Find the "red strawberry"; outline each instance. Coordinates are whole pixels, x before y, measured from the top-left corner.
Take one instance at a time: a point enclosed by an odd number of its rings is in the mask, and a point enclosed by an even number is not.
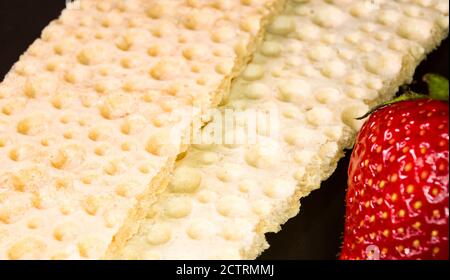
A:
[[[449,217],[449,131],[448,120],[449,110],[447,102],[428,99],[417,99],[410,101],[402,101],[375,111],[364,125],[358,136],[350,161],[344,238],[344,242],[340,259],[448,259]]]

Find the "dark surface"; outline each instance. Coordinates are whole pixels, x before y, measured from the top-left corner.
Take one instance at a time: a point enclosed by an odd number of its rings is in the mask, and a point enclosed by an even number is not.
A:
[[[276,234],[268,234],[267,238],[271,247],[263,253],[260,259],[264,260],[283,259],[335,259],[340,251],[341,239],[344,226],[345,204],[345,195],[347,176],[347,169],[351,151],[347,151],[345,158],[341,160],[336,171],[327,181],[323,182],[320,189],[314,192],[309,196],[301,200],[301,213],[283,226],[282,231]],[[421,78],[427,73],[436,73],[448,77],[449,71],[449,47],[447,38],[439,48],[429,55],[427,59],[418,67],[415,74],[413,83],[407,87],[414,91],[426,93],[428,88]]]
[[[322,184],[321,189],[314,192],[309,196],[301,201],[301,213],[284,225],[282,231],[276,234],[268,234],[268,240],[271,246],[268,250],[264,252],[260,259],[335,259],[339,251],[343,227],[345,208],[345,192],[347,176],[346,174],[350,152],[348,150],[346,158],[342,159],[336,171],[332,177]],[[65,0],[0,0],[0,81],[9,70],[13,64],[34,40],[39,36],[42,29],[53,19],[57,18],[65,4]],[[416,91],[424,90],[424,85],[420,80],[423,75],[430,72],[439,73],[448,77],[448,39],[416,70],[415,83],[410,87]]]

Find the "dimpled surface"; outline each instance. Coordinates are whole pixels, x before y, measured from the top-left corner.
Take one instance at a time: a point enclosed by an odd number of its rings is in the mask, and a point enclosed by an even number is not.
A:
[[[401,102],[374,112],[361,130],[356,142],[349,169],[349,177],[347,199],[347,214],[342,259],[368,259],[366,250],[371,245],[377,245],[380,259],[448,259],[448,167],[449,159],[448,102],[425,100]]]
[[[175,1],[115,0],[81,0],[70,4],[60,17],[45,28],[40,39],[36,40],[10,71],[0,86],[0,259],[98,259],[113,254],[136,229],[136,221],[142,218],[156,193],[164,187],[164,178],[170,170],[180,149],[181,141],[195,116],[218,103],[228,88],[231,78],[236,75],[249,59],[266,20],[284,1],[218,0],[179,0]],[[168,215],[181,218],[189,212],[191,203],[181,200],[168,203]],[[164,241],[167,230],[156,228],[150,242],[155,244]]]
[[[248,109],[277,111],[278,134],[267,134],[263,126],[258,128],[259,136],[255,144],[194,145],[178,163],[169,191],[162,195],[135,236],[129,241],[120,258],[128,259],[255,259],[268,245],[264,238],[265,232],[278,231],[282,223],[299,212],[299,198],[307,195],[320,185],[320,181],[331,174],[344,147],[351,146],[353,135],[362,123],[354,118],[365,113],[368,107],[392,96],[401,84],[410,81],[415,67],[427,52],[431,51],[447,33],[448,5],[445,1],[333,1],[290,1],[284,12],[269,25],[265,41],[255,56],[253,62],[235,82],[228,103],[222,108],[239,110]],[[183,207],[175,208],[176,216],[166,208],[174,198],[183,200]],[[153,243],[152,232],[156,229],[165,236]],[[231,131],[239,131],[245,124],[240,123]],[[207,131],[215,124],[209,124],[203,131]],[[184,188],[181,182],[188,182],[188,187]],[[411,16],[409,10],[417,10]],[[196,179],[190,179],[191,173]]]

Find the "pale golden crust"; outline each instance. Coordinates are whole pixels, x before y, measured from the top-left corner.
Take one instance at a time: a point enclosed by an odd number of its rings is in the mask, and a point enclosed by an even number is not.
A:
[[[43,31],[40,39],[34,42],[0,84],[0,215],[0,259],[44,258],[95,259],[111,256],[134,231],[135,222],[143,216],[157,193],[165,186],[164,181],[181,149],[182,139],[193,118],[218,103],[228,81],[238,73],[248,58],[266,19],[282,1],[269,0],[265,1],[206,1],[82,0],[74,3]]]
[[[194,145],[178,163],[167,193],[161,196],[136,235],[130,240],[120,258],[155,259],[254,259],[268,246],[263,234],[273,231],[278,231],[282,223],[299,212],[299,199],[307,195],[332,173],[345,147],[350,147],[361,122],[354,120],[371,106],[391,97],[399,86],[410,81],[416,66],[448,33],[448,1],[362,1],[340,0],[316,1],[290,0],[287,9],[267,28],[270,32],[251,63],[233,85],[229,102],[222,108],[238,110],[247,109],[276,111],[279,122],[279,133],[267,136],[264,127],[258,130],[260,138],[258,144],[216,145]],[[240,132],[241,126],[231,129],[230,133]],[[204,130],[210,129],[215,123],[210,123]]]

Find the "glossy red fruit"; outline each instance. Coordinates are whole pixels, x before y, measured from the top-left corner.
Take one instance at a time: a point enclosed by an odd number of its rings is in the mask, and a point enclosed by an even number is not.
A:
[[[364,125],[357,138],[350,162],[349,172],[344,241],[340,259],[448,259],[449,217],[449,144],[448,103],[429,99],[419,99],[419,100],[399,102],[374,112]]]

